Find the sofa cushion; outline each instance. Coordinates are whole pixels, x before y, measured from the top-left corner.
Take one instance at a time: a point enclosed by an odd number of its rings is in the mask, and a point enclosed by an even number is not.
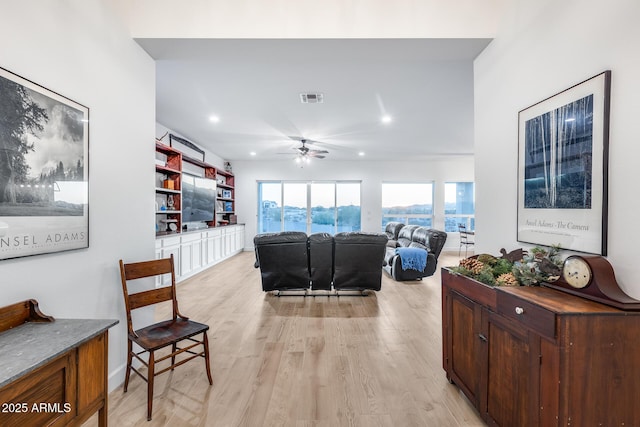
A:
[[[310,283],[308,263],[307,236],[305,232],[293,232],[270,233],[254,236],[254,243],[256,259],[256,268],[260,266],[263,290],[268,291],[279,289],[303,289],[308,288]]]
[[[370,289],[378,291],[381,287],[381,277],[387,238],[385,234],[381,233],[346,232],[334,235],[334,276],[333,285],[336,290],[343,289]]]
[[[412,237],[414,232],[420,226],[416,225],[405,225],[400,231],[398,236],[397,247],[408,247],[412,241]]]
[[[393,221],[386,223],[385,229],[385,233],[388,239],[387,246],[390,247],[396,247],[397,243],[398,235],[400,231],[405,225],[404,223]]]
[[[331,290],[333,275],[333,236],[327,233],[315,233],[308,236],[309,258],[309,268],[312,290]]]

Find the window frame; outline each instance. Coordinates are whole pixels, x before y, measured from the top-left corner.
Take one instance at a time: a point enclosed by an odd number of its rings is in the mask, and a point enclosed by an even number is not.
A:
[[[285,197],[284,184],[306,184],[306,234],[314,233],[312,232],[313,223],[311,217],[313,205],[311,205],[312,193],[312,184],[333,184],[334,188],[333,199],[333,230],[332,234],[337,234],[339,225],[338,222],[339,210],[337,205],[339,184],[358,184],[359,188],[359,192],[358,196],[359,200],[360,216],[360,231],[362,227],[362,180],[258,180],[257,185],[258,189],[257,193],[258,197],[257,204],[257,221],[256,228],[260,234],[264,232],[261,229],[261,209],[264,201],[260,199],[262,193],[260,187],[263,184],[280,184],[280,199],[278,202],[280,206],[280,231],[284,231],[285,227],[285,218],[284,201]]]
[[[463,218],[467,221],[464,223],[468,231],[475,231],[475,181],[468,181],[444,181],[445,196],[446,198],[446,188],[447,184],[473,184],[473,214],[452,213],[448,213],[446,208],[447,202],[445,197],[443,209],[444,219],[444,227],[446,232],[451,233],[457,233],[459,232],[457,228],[453,231],[446,231],[446,224],[447,218]],[[458,225],[461,222],[457,221]],[[457,198],[456,201],[457,204]]]
[[[405,225],[411,224],[410,220],[413,218],[418,218],[429,219],[431,224],[429,227],[432,228],[434,223],[435,217],[435,180],[429,180],[427,181],[382,181],[380,189],[381,199],[381,225],[383,232],[386,225],[385,218],[391,218],[395,219],[399,218],[405,218]],[[384,214],[384,185],[408,185],[412,184],[430,185],[431,187],[431,198],[430,202],[431,210],[431,214]]]

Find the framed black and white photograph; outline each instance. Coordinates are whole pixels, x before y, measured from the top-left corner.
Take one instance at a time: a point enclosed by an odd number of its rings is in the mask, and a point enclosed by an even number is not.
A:
[[[518,173],[518,198],[517,241],[548,246],[556,245],[564,249],[602,255],[606,255],[607,243],[607,188],[609,113],[611,72],[606,71],[519,112]]]
[[[89,109],[82,105],[0,67],[0,260],[84,248],[89,246],[88,165]]]

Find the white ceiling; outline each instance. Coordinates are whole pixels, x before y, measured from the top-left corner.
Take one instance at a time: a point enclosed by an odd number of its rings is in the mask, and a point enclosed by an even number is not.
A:
[[[137,42],[156,60],[157,72],[156,118],[158,122],[227,160],[281,159],[299,145],[290,135],[324,142],[313,147],[330,151],[324,161],[355,159],[361,150],[369,160],[400,159],[419,159],[444,155],[468,155],[473,153],[473,59],[491,42],[488,38],[465,39],[174,39],[138,38]],[[324,93],[324,104],[301,104],[300,93],[319,92]],[[394,120],[387,126],[379,121],[385,113]],[[211,114],[219,117],[219,123],[209,121]]]

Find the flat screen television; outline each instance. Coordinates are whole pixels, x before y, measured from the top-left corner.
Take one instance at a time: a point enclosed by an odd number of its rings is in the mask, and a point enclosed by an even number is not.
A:
[[[213,221],[215,215],[214,210],[216,195],[216,180],[186,174],[182,174],[182,223],[195,222]]]

